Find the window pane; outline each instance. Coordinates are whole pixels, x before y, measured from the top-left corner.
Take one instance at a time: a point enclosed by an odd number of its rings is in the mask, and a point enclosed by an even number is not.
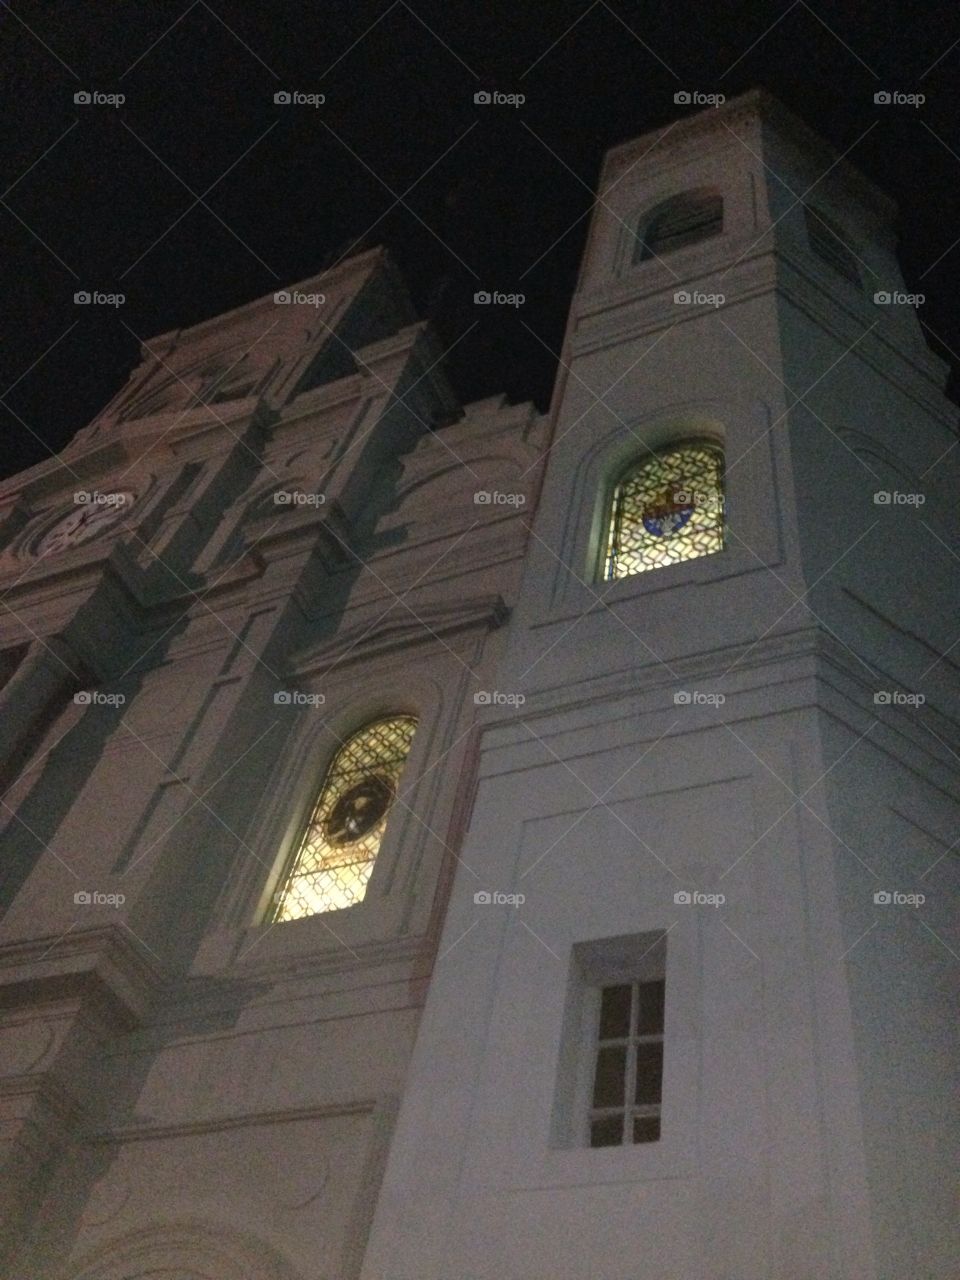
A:
[[[631,1000],[631,987],[627,985],[604,987],[602,991],[599,1036],[601,1040],[621,1038],[629,1036]]]
[[[653,1035],[662,1034],[664,1029],[664,993],[665,985],[663,980],[653,982],[641,983],[638,988],[638,1012],[637,1035]]]
[[[724,546],[723,458],[721,450],[709,444],[690,443],[649,455],[627,471],[616,488],[610,517],[605,578],[617,579],[720,551]]]
[[[661,1102],[661,1092],[663,1049],[662,1043],[640,1043],[636,1045],[637,1063],[636,1095],[635,1100],[637,1104],[653,1104]]]
[[[356,863],[301,876],[291,881],[285,893],[283,906],[285,913],[280,919],[300,918],[322,912],[350,906],[363,899],[373,864],[368,860],[360,863]]]
[[[591,1147],[601,1147],[621,1144],[623,1140],[623,1113],[595,1118],[591,1120]]]
[[[709,189],[696,189],[671,198],[659,205],[652,213],[642,237],[635,246],[634,261],[645,261],[716,235],[723,230],[723,201],[720,194]]]
[[[347,907],[363,900],[417,723],[407,715],[373,721],[345,742],[330,765],[319,796],[298,847],[285,882],[278,896],[273,920],[283,921]]]
[[[636,1143],[656,1141],[660,1139],[660,1116],[633,1116],[633,1141]]]
[[[626,1048],[622,1046],[600,1048],[597,1055],[593,1097],[593,1106],[598,1107],[622,1106],[624,1102],[626,1066]]]

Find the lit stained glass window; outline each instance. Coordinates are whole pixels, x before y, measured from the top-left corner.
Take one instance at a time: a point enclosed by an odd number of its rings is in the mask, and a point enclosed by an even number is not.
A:
[[[396,716],[372,721],[347,740],[331,762],[317,801],[276,898],[272,919],[278,923],[350,906],[363,900],[418,721],[409,716]]]
[[[721,551],[724,545],[723,480],[723,451],[707,443],[697,442],[680,445],[651,455],[629,467],[615,489],[609,521],[604,574],[605,580],[613,580]]]

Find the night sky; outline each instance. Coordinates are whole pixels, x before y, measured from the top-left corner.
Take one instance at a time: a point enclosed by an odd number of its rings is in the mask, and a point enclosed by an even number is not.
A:
[[[433,319],[449,352],[448,371],[463,401],[501,392],[546,406],[603,150],[690,110],[673,104],[678,89],[734,95],[757,85],[770,89],[892,196],[901,206],[901,257],[909,290],[927,295],[920,314],[933,347],[960,371],[960,128],[960,5],[780,0],[765,3],[641,4],[628,0],[550,0],[546,3],[368,0],[303,4],[81,0],[0,2],[0,58],[3,117],[0,216],[6,303],[0,366],[1,473],[13,473],[59,450],[125,382],[143,339],[196,322],[312,274],[336,260],[354,242],[389,245],[407,278],[418,310]],[[485,288],[526,294],[524,308],[475,309],[473,292]],[[78,290],[125,294],[123,307],[74,305]],[[920,107],[874,104],[879,89],[926,95]],[[474,104],[479,89],[526,96],[523,106]],[[280,90],[326,95],[324,106],[274,104]],[[122,105],[74,103],[77,91],[126,96]]]

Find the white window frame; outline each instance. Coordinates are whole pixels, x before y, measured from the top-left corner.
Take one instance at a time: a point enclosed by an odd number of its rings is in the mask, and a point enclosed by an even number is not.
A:
[[[664,979],[669,992],[666,931],[653,931],[578,944],[573,952],[565,1050],[566,1061],[560,1068],[573,1082],[572,1090],[559,1082],[554,1134],[557,1145],[598,1151],[640,1148],[657,1144],[625,1142],[604,1147],[591,1147],[590,1122],[592,1113],[594,1074],[598,1048],[601,989],[611,985],[633,985],[647,981]],[[664,1046],[662,1096],[667,1092],[667,1018],[665,1013],[664,1035],[659,1038]],[[634,1052],[628,1051],[628,1075],[633,1069]],[[663,1124],[663,1102],[657,1112]]]

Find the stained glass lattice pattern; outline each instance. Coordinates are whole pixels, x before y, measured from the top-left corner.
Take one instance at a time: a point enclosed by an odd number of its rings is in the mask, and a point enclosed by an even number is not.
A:
[[[721,551],[724,544],[723,451],[706,443],[685,444],[652,455],[628,469],[615,490],[609,524],[604,573],[605,580],[613,580]]]
[[[276,898],[273,921],[286,921],[350,906],[363,900],[417,723],[413,717],[397,716],[372,721],[348,740],[334,758],[327,773],[318,800],[302,836],[283,885]]]

